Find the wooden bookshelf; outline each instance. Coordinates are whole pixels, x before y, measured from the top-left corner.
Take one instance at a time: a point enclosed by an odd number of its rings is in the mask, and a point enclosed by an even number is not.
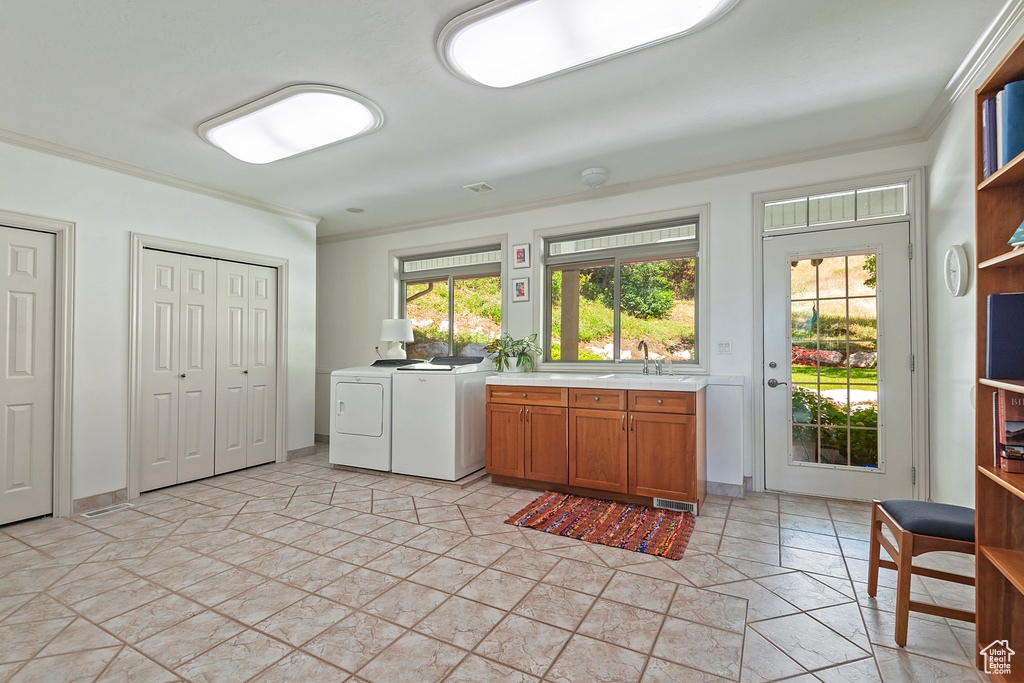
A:
[[[975,94],[976,243],[978,266],[975,290],[977,298],[976,355],[976,532],[977,554],[976,608],[977,614],[977,665],[981,668],[984,662],[979,652],[994,641],[1006,639],[1017,652],[1024,652],[1024,484],[1024,474],[1009,474],[993,466],[995,450],[994,435],[993,396],[999,389],[1024,394],[1024,380],[985,379],[988,299],[989,294],[1024,292],[1024,249],[1011,251],[1007,241],[1024,219],[1024,154],[1016,157],[987,179],[983,179],[982,108],[984,100],[993,96],[1009,82],[1024,80],[1024,41],[1022,37]],[[1012,680],[1024,680],[1024,661],[1019,665],[1015,660]],[[1019,350],[1024,353],[1024,340]]]

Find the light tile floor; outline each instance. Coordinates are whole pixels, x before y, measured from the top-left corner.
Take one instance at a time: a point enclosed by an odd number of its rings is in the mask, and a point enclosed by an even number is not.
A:
[[[322,452],[307,458],[256,468],[143,495],[132,509],[93,518],[39,519],[0,528],[0,682],[45,681],[364,681],[369,683],[517,681],[616,682],[719,681],[968,681],[982,678],[972,667],[974,632],[970,624],[912,613],[908,648],[893,643],[894,573],[883,570],[877,599],[866,595],[868,508],[865,504],[756,493],[742,499],[710,497],[683,559],[675,562],[503,525],[505,517],[530,502],[538,493],[481,482],[465,489],[333,469]],[[915,600],[972,607],[973,590],[915,576]],[[971,558],[932,556],[931,564],[973,572]]]

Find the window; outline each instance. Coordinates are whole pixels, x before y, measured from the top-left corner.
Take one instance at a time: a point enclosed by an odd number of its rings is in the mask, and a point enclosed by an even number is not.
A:
[[[821,195],[766,202],[764,206],[764,232],[794,228],[802,228],[907,215],[907,183],[835,192]]]
[[[403,258],[399,265],[400,290],[402,294],[402,316],[413,322],[414,341],[407,345],[408,358],[428,358],[447,355],[484,356],[483,347],[501,334],[502,310],[501,271],[501,246],[493,245],[472,250]]]
[[[558,362],[643,359],[640,342],[647,342],[650,358],[697,363],[698,238],[696,218],[553,238],[545,242],[547,342],[545,346],[545,360]]]

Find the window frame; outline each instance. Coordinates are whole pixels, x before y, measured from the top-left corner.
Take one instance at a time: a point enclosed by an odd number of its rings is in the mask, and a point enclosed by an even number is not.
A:
[[[507,311],[505,303],[505,240],[498,241],[485,241],[477,245],[446,249],[408,250],[393,252],[391,256],[395,274],[393,281],[395,288],[395,310],[399,318],[406,319],[407,289],[408,284],[436,282],[443,279],[447,279],[448,293],[448,337],[446,341],[449,355],[457,355],[454,347],[455,325],[454,326],[455,281],[475,276],[480,277],[498,277],[501,283],[501,330],[504,334]],[[406,274],[403,267],[406,262],[476,253],[484,251],[497,251],[500,255],[498,261],[476,264],[421,270]]]
[[[538,364],[538,369],[555,372],[570,371],[632,370],[640,365],[642,359],[619,360],[621,333],[619,278],[615,278],[613,305],[614,346],[612,360],[551,360],[550,355],[551,325],[550,301],[551,297],[550,268],[568,265],[578,265],[585,268],[588,263],[614,263],[615,273],[626,263],[663,258],[695,258],[695,328],[694,341],[695,359],[690,361],[673,361],[674,374],[707,374],[709,361],[709,278],[707,232],[709,205],[700,206],[605,221],[600,224],[578,225],[568,229],[554,229],[535,231],[541,242],[538,276],[542,279],[543,295],[537,310],[539,317],[537,329],[542,332],[544,351],[543,358]],[[590,238],[676,226],[695,224],[694,239],[613,247],[565,255],[550,255],[550,243],[576,238]],[[687,250],[686,245],[695,243],[695,247]]]

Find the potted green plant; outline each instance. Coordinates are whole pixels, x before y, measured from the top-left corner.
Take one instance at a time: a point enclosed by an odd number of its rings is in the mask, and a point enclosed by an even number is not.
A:
[[[485,347],[486,352],[494,354],[494,362],[498,371],[521,372],[533,371],[535,365],[534,354],[542,353],[542,348],[536,344],[537,333],[532,334],[522,339],[514,339],[510,334],[506,333],[493,341]]]

